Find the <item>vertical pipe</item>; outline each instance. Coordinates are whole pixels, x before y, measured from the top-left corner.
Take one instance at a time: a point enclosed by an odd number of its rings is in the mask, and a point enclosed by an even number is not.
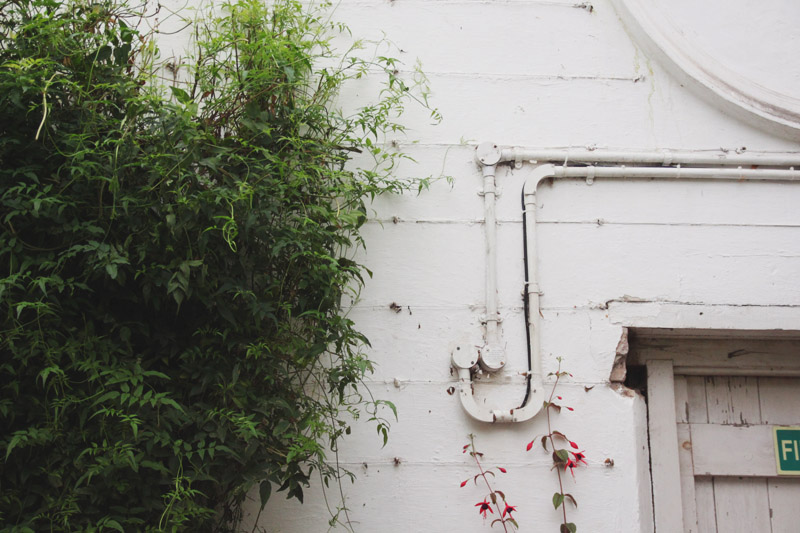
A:
[[[497,235],[496,212],[496,196],[495,175],[496,165],[487,165],[483,167],[483,187],[485,216],[484,221],[484,227],[486,251],[486,281],[485,285],[486,293],[486,343],[488,347],[494,347],[498,342],[498,324],[497,269]]]
[[[529,384],[523,406],[529,406],[534,415],[538,410],[544,396],[543,385],[541,347],[541,317],[540,298],[541,292],[539,287],[536,220],[537,210],[536,190],[540,181],[553,175],[555,168],[551,165],[542,165],[536,169],[533,176],[529,177],[523,188],[523,208],[524,240],[523,252],[525,265],[525,283],[524,292],[526,312],[528,354]]]

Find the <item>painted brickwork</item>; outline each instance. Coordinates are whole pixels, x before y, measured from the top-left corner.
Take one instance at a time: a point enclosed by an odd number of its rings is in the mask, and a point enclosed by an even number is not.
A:
[[[515,506],[522,532],[557,531],[559,518],[549,500],[557,485],[546,454],[525,451],[525,444],[546,429],[542,415],[525,424],[494,426],[470,421],[448,389],[456,384],[450,369],[450,351],[457,342],[483,343],[484,263],[482,176],[473,158],[474,144],[487,140],[506,146],[642,149],[797,151],[798,145],[730,118],[690,91],[637,48],[608,0],[584,4],[563,0],[342,0],[335,17],[348,22],[355,35],[380,38],[379,29],[400,48],[409,68],[418,56],[433,86],[432,101],[445,117],[435,128],[425,114],[410,108],[407,120],[417,144],[404,147],[419,163],[400,168],[407,175],[453,175],[453,188],[442,182],[423,195],[381,199],[374,204],[375,218],[367,230],[367,252],[362,259],[375,274],[351,314],[373,343],[372,357],[380,364],[371,387],[376,395],[396,402],[400,416],[384,449],[370,426],[357,429],[339,457],[359,478],[343,487],[353,525],[361,533],[488,531],[473,506],[484,492],[458,483],[475,473],[461,449],[472,432],[488,462],[509,468],[500,485]],[[558,355],[575,378],[560,391],[576,412],[560,416],[558,426],[586,449],[589,465],[566,483],[581,505],[571,516],[582,532],[652,531],[645,404],[639,396],[613,391],[607,383],[623,326],[747,329],[798,328],[800,309],[800,184],[630,181],[561,181],[539,187],[539,261],[543,330],[541,338],[544,372],[555,370]],[[505,165],[497,172],[500,312],[509,368],[499,378],[476,385],[476,394],[499,407],[511,407],[522,399],[525,339],[521,294],[523,281],[520,193],[530,167],[514,170]],[[258,525],[267,532],[327,532],[329,515],[319,489],[312,489],[302,507],[275,494]],[[327,492],[331,508],[342,504],[337,490]],[[359,87],[343,97],[357,101]]]

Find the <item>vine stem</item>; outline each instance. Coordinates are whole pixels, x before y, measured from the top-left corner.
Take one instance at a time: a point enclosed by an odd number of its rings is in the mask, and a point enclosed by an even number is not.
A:
[[[562,506],[563,519],[563,523],[567,525],[566,505],[566,501],[564,501],[564,492],[561,471],[560,467],[556,466],[556,470],[559,484],[559,490],[562,497],[561,508]],[[548,436],[553,452],[556,453],[556,448],[551,425],[551,410],[549,406],[546,410],[546,415]],[[548,404],[552,403],[553,398],[561,376],[560,365],[559,361],[558,371],[556,373],[556,379],[548,399]]]
[[[482,466],[478,457],[478,453],[475,448],[474,443],[474,435],[469,435],[472,455],[478,467],[480,474],[484,481],[491,495],[494,495],[493,502],[498,512],[498,517],[500,520],[505,532],[508,533],[507,527],[501,515],[501,510],[496,498],[495,492],[487,478],[486,474]]]

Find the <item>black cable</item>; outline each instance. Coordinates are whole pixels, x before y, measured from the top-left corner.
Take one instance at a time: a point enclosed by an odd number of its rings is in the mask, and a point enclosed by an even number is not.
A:
[[[525,283],[524,287],[523,296],[525,327],[527,352],[528,370],[526,378],[526,393],[521,405],[517,408],[522,408],[526,406],[529,400],[531,392],[532,365],[531,352],[530,315],[528,292],[529,291],[528,264],[527,233],[525,199],[524,188],[523,186],[522,197],[522,204],[523,242],[523,250],[524,272]]]

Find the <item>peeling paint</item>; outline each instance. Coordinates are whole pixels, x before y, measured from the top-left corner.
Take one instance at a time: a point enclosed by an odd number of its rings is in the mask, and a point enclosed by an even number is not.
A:
[[[622,334],[616,348],[614,361],[609,379],[613,383],[624,383],[627,375],[627,358],[629,351],[628,328],[622,328]]]

